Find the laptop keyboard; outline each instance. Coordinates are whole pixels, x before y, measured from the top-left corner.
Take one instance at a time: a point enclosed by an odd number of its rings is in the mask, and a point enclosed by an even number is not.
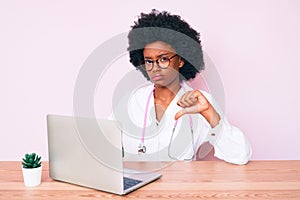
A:
[[[125,177],[123,178],[124,184],[124,190],[125,190],[142,182],[143,181],[138,180]]]

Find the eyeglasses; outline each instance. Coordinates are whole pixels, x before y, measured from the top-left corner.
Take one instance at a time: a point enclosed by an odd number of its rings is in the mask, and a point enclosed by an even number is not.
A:
[[[151,71],[153,68],[155,62],[160,68],[164,69],[168,68],[170,64],[170,60],[176,56],[178,55],[176,54],[174,55],[169,58],[165,56],[162,56],[157,59],[158,60],[145,59],[145,68],[147,71]]]

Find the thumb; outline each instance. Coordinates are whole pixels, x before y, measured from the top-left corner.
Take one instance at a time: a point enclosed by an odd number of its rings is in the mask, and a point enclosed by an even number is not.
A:
[[[185,114],[195,113],[194,109],[196,108],[191,107],[187,107],[185,108],[184,108],[180,111],[175,114],[175,120],[177,120]]]
[[[175,120],[177,120],[186,113],[184,108],[183,110],[182,108],[182,110],[176,113],[175,116]]]

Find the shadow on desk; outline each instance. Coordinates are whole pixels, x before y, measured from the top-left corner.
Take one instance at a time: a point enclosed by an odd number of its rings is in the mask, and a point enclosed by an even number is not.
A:
[[[196,160],[199,161],[212,161],[221,160],[219,159],[218,158],[214,156],[215,150],[214,152],[214,147],[208,142],[204,142],[206,143],[203,143],[197,151],[196,156]]]

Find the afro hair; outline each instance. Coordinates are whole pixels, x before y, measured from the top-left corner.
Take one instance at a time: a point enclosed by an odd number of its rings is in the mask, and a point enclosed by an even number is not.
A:
[[[136,67],[136,69],[141,71],[145,77],[149,80],[147,73],[143,68],[144,62],[143,49],[148,44],[157,41],[161,41],[171,45],[179,56],[183,59],[185,64],[180,68],[179,73],[181,74],[180,81],[185,80],[189,80],[195,78],[197,73],[204,69],[204,64],[202,48],[200,39],[200,35],[197,31],[190,27],[188,23],[181,19],[181,17],[177,15],[172,15],[166,11],[160,12],[154,9],[149,14],[141,13],[141,15],[131,28],[131,29],[128,35],[129,45],[128,49],[131,63]]]

